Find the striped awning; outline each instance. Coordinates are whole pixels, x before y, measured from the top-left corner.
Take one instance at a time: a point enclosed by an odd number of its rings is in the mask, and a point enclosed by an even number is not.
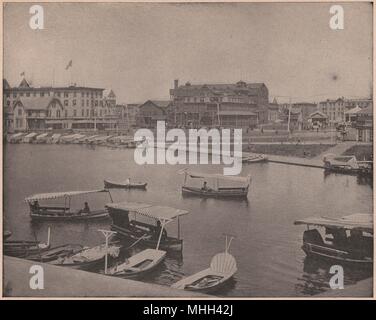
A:
[[[57,192],[51,193],[47,193],[35,194],[25,198],[25,201],[28,202],[44,200],[48,200],[53,199],[70,197],[87,194],[94,193],[107,192],[109,191],[102,189],[98,189],[100,190],[95,190],[77,191]]]
[[[111,203],[106,205],[106,207],[129,212],[133,212],[147,217],[159,220],[171,221],[179,216],[184,215],[189,213],[188,211],[171,207],[163,206],[154,206],[149,204],[133,202],[123,202],[119,203]]]

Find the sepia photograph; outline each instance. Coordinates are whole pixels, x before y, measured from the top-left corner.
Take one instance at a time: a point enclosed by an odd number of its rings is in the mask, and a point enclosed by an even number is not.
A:
[[[373,2],[349,2],[18,2],[4,1],[2,6],[3,130],[2,298],[131,298],[204,299],[295,298],[374,298],[373,175]],[[222,314],[232,315],[232,305],[223,306]],[[159,314],[152,306],[143,314]],[[188,309],[194,315],[197,309]]]

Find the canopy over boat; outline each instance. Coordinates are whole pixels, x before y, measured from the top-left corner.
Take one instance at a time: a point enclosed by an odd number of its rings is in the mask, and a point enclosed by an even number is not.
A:
[[[25,134],[21,132],[22,133],[17,133],[11,136],[12,140],[14,138],[20,137]]]
[[[57,192],[53,193],[45,193],[32,195],[24,199],[27,202],[55,199],[60,198],[64,198],[82,195],[87,194],[104,192],[108,192],[108,190],[100,189],[96,190],[78,191]]]
[[[38,140],[44,138],[48,136],[48,133],[44,133],[39,135],[35,138]]]
[[[150,218],[167,222],[171,221],[179,216],[188,214],[188,211],[174,208],[165,206],[154,206],[149,204],[133,202],[123,202],[119,203],[111,203],[106,205],[106,207],[119,210],[130,212],[134,212],[141,215],[146,216]]]
[[[354,214],[338,218],[316,217],[307,218],[301,220],[297,220],[293,223],[296,225],[310,225],[322,227],[327,227],[350,230],[356,229],[371,233],[373,233],[373,219],[371,214]]]
[[[250,175],[246,176],[247,177],[235,176],[227,176],[219,174],[200,173],[191,171],[184,171],[186,174],[192,178],[201,179],[214,179],[225,180],[242,183],[245,185],[248,185],[250,181]]]

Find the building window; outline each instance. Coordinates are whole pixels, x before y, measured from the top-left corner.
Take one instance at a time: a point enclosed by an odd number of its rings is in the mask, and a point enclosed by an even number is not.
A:
[[[76,117],[77,115],[77,110],[75,108],[73,111],[73,116]]]
[[[60,92],[57,92],[57,96],[60,97]]]
[[[40,92],[40,97],[44,97],[44,92]]]
[[[87,92],[87,97],[89,97],[89,92]]]
[[[15,93],[13,93],[13,98],[16,98],[17,96],[17,94]]]
[[[26,97],[30,97],[30,92],[27,92],[26,95]]]
[[[73,95],[73,97],[76,97],[76,92],[74,92]]]
[[[84,117],[84,111],[86,110],[82,109],[81,110],[81,116]]]
[[[86,116],[89,117],[89,109],[86,109]]]
[[[69,93],[68,92],[64,92],[64,97],[67,98],[69,97]]]
[[[102,109],[100,109],[100,116],[102,116]]]
[[[85,105],[85,101],[83,99],[81,102],[81,106],[84,107]]]
[[[81,92],[81,97],[84,97],[84,92]]]
[[[24,95],[21,91],[20,96],[20,97],[24,97],[22,96]]]
[[[22,116],[22,110],[20,107],[18,110],[18,115],[21,116]]]
[[[95,106],[98,106],[98,100],[95,100]]]
[[[76,106],[76,100],[74,98],[73,102],[73,106]]]
[[[87,100],[87,106],[89,106],[89,100]]]
[[[67,118],[68,116],[68,111],[66,110],[64,110],[64,117]]]
[[[60,118],[60,110],[56,110],[56,117],[59,118]]]
[[[7,93],[6,96],[8,98],[10,98],[10,93]]]
[[[10,106],[10,102],[11,101],[7,100],[7,106]]]

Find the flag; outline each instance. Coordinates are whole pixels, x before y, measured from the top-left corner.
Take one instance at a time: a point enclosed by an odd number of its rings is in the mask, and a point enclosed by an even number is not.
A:
[[[72,61],[71,59],[65,69],[68,70],[71,66],[72,68]]]
[[[25,76],[25,72],[24,71],[19,75],[21,76]]]

